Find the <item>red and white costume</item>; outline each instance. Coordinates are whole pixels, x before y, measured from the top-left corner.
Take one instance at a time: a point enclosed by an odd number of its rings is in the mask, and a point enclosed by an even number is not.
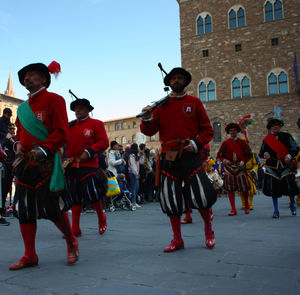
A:
[[[217,159],[221,161],[228,160],[230,161],[230,164],[225,164],[224,169],[224,188],[228,195],[232,207],[232,211],[228,215],[236,215],[235,200],[235,190],[243,193],[245,200],[245,213],[249,213],[248,195],[248,191],[250,188],[250,184],[247,175],[245,167],[245,163],[249,161],[251,157],[251,150],[249,146],[246,142],[247,141],[237,138],[234,139],[230,138],[223,142],[219,150],[217,155]],[[244,163],[244,166],[239,164]]]
[[[43,143],[24,129],[18,118],[16,120],[17,132],[15,140],[20,143],[26,155],[23,164],[18,165],[15,171],[16,175],[15,213],[19,219],[21,232],[25,247],[25,254],[20,260],[10,266],[11,271],[38,264],[38,258],[35,247],[35,239],[37,228],[37,224],[36,219],[42,218],[49,219],[54,222],[64,235],[66,235],[66,230],[71,234],[71,238],[77,252],[78,252],[78,245],[76,237],[72,234],[68,217],[65,211],[71,207],[71,203],[66,191],[51,192],[49,189],[50,178],[42,176],[40,170],[38,163],[30,159],[30,152],[36,146],[40,146],[47,154],[47,159],[56,152],[65,144],[68,131],[68,122],[66,108],[64,99],[57,94],[48,92],[43,86],[39,91],[29,96],[29,105],[35,115],[44,125],[50,134]],[[74,263],[76,260],[72,252],[71,246],[67,242],[68,248],[68,263]],[[60,213],[59,208],[63,208]],[[64,222],[60,219],[63,218]]]
[[[72,229],[74,234],[78,236],[81,235],[81,230],[79,224],[81,210],[84,203],[90,203],[91,205],[96,211],[98,215],[99,231],[100,235],[104,233],[106,229],[106,216],[103,212],[102,199],[106,193],[105,184],[100,181],[98,168],[99,166],[98,153],[106,150],[109,145],[108,138],[102,121],[87,117],[86,119],[73,121],[70,125],[66,150],[66,156],[73,159],[72,168],[69,169],[68,180],[68,184],[72,201],[73,201],[72,212]],[[78,163],[78,160],[84,151],[88,153],[89,157],[87,161]]]
[[[180,221],[180,216],[186,211],[188,206],[192,208],[199,209],[200,213],[204,220],[205,224],[206,243],[209,248],[213,247],[215,243],[209,212],[209,208],[212,206],[216,199],[216,193],[207,177],[206,173],[203,169],[201,159],[201,150],[213,137],[213,130],[202,103],[199,98],[189,95],[185,95],[181,97],[169,97],[167,102],[154,110],[152,120],[146,122],[142,122],[140,127],[142,132],[146,135],[151,136],[159,131],[159,136],[162,143],[162,159],[160,165],[160,202],[163,212],[169,215],[174,235],[174,238],[169,247],[164,249],[165,253],[182,248],[184,244],[181,236]],[[196,152],[194,153],[187,152],[183,149],[184,145],[191,140]],[[174,154],[178,154],[172,161],[167,154]]]

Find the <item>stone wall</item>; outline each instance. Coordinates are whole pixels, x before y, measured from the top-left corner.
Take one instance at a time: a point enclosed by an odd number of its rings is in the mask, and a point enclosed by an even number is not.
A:
[[[142,135],[140,131],[140,126],[141,120],[135,117],[125,117],[127,118],[122,118],[110,120],[104,122],[108,137],[110,142],[115,139],[116,141],[124,146],[128,144],[144,142],[145,139],[147,147],[156,149],[156,147],[160,146],[158,134],[151,138],[147,136]],[[118,130],[115,129],[117,123],[119,126]]]
[[[266,120],[273,115],[274,106],[278,106],[283,112],[283,117],[285,124],[282,131],[295,132],[300,136],[296,123],[300,115],[300,97],[295,94],[295,77],[293,69],[294,59],[294,53],[296,53],[300,62],[300,0],[283,1],[283,19],[270,22],[264,22],[264,0],[257,1],[247,0],[234,1],[230,0],[223,1],[209,0],[178,0],[180,10],[181,46],[182,66],[192,73],[193,79],[187,90],[192,95],[198,96],[199,82],[204,78],[210,78],[214,80],[216,85],[216,101],[205,103],[208,114],[213,123],[219,121],[222,125],[222,141],[226,138],[224,128],[227,123],[232,121],[237,122],[245,115],[250,113],[257,124],[249,127],[248,131],[252,148],[257,152],[260,147],[262,139],[266,134]],[[268,96],[267,76],[274,68],[282,68],[288,75],[288,82],[289,94],[284,94]],[[233,77],[239,73],[245,73],[250,80],[251,96],[247,98],[237,99],[232,99],[231,84]],[[245,9],[246,26],[229,30],[228,15],[230,8],[235,5],[240,5]],[[212,17],[212,33],[197,35],[196,27],[198,15],[203,12],[208,12]],[[221,143],[211,142],[213,156]],[[279,43],[276,47],[271,45],[271,38],[278,38]],[[238,52],[235,51],[235,44],[242,44],[242,50]],[[209,49],[209,56],[204,58],[201,51]]]
[[[300,96],[293,94],[288,94],[284,95],[280,95],[264,97],[248,98],[224,100],[206,103],[205,106],[209,117],[212,123],[217,122],[221,123],[222,140],[226,139],[227,135],[225,131],[225,126],[230,122],[238,122],[244,115],[251,114],[255,124],[248,127],[248,137],[250,141],[251,148],[256,152],[259,152],[262,140],[267,134],[266,123],[267,125],[267,119],[273,116],[274,106],[278,106],[282,111],[283,119],[285,125],[282,129],[282,131],[293,133],[300,139],[300,133],[296,124],[297,121],[300,116]],[[211,141],[211,153],[214,157],[220,146],[220,143]]]

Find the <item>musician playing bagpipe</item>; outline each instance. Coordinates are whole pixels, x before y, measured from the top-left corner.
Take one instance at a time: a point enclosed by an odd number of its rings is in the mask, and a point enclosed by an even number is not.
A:
[[[10,270],[17,270],[26,267],[38,265],[38,258],[35,247],[35,239],[37,228],[37,219],[44,218],[53,221],[66,237],[68,253],[67,263],[72,264],[76,262],[78,255],[78,245],[76,237],[72,234],[68,217],[65,211],[69,209],[71,204],[65,189],[65,185],[60,152],[60,148],[65,144],[68,130],[68,121],[65,102],[61,96],[47,91],[51,81],[50,73],[59,73],[60,65],[53,61],[48,67],[41,63],[31,64],[21,69],[18,73],[20,82],[29,92],[29,99],[19,106],[16,119],[17,133],[15,139],[15,151],[18,157],[13,166],[16,177],[15,212],[19,220],[21,232],[26,252],[22,258],[10,266]]]
[[[70,110],[74,111],[77,119],[70,123],[66,152],[67,162],[71,162],[71,167],[68,171],[67,176],[67,181],[70,194],[73,203],[72,208],[72,231],[77,236],[81,236],[80,221],[80,216],[83,203],[89,204],[96,210],[98,218],[99,232],[102,235],[106,230],[107,225],[105,212],[103,212],[102,199],[106,192],[106,185],[101,180],[98,172],[99,164],[98,153],[106,150],[109,145],[109,141],[102,121],[91,118],[89,114],[93,109],[90,103],[87,99],[77,99],[70,104]]]
[[[171,72],[166,75],[164,79],[164,84],[171,87],[172,91],[163,104],[154,109],[150,106],[143,108],[142,122],[140,128],[145,135],[151,136],[158,132],[162,143],[161,155],[161,159],[159,163],[160,181],[160,202],[162,211],[170,217],[174,237],[169,246],[164,249],[165,253],[175,251],[184,247],[184,242],[182,238],[181,231],[180,217],[187,209],[189,205],[192,208],[198,209],[204,221],[205,225],[206,244],[209,249],[215,246],[215,238],[210,219],[209,208],[216,202],[216,193],[202,166],[201,151],[202,147],[208,143],[213,137],[213,130],[203,105],[199,98],[187,94],[184,89],[190,83],[192,78],[190,73],[182,68],[174,68]]]

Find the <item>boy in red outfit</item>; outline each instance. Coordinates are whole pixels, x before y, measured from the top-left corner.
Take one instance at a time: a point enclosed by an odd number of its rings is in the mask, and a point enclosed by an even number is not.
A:
[[[224,188],[227,193],[232,209],[228,215],[233,216],[237,214],[237,211],[235,205],[235,191],[238,191],[242,193],[245,200],[245,215],[250,213],[248,198],[248,192],[250,188],[250,185],[246,171],[246,167],[245,165],[250,159],[252,155],[251,150],[249,146],[246,141],[241,139],[236,136],[241,130],[240,126],[236,123],[230,123],[225,127],[225,131],[231,136],[222,143],[217,155],[217,159],[224,163]]]
[[[184,242],[181,235],[181,225],[180,220],[182,213],[186,212],[188,206],[195,209],[198,209],[204,221],[205,226],[206,244],[209,249],[215,246],[215,237],[212,228],[209,210],[216,200],[216,192],[212,186],[202,166],[201,150],[213,137],[213,130],[202,103],[199,98],[188,95],[184,90],[186,86],[190,83],[192,78],[189,72],[181,68],[174,68],[170,73],[165,76],[164,82],[166,86],[171,86],[172,92],[164,104],[153,110],[150,106],[143,108],[144,115],[142,117],[141,130],[146,136],[151,136],[159,131],[160,139],[162,146],[160,166],[160,202],[163,212],[167,214],[170,218],[174,237],[169,246],[163,249],[166,252],[172,252],[184,247]]]
[[[61,158],[59,150],[65,144],[68,130],[68,122],[65,101],[61,96],[47,91],[51,81],[50,73],[59,73],[60,65],[53,61],[48,67],[41,63],[31,64],[21,69],[18,73],[20,82],[29,92],[29,99],[19,106],[16,120],[17,132],[15,139],[16,143],[14,147],[18,160],[15,166],[16,183],[15,204],[14,211],[19,220],[21,232],[25,248],[25,254],[21,259],[9,266],[10,270],[16,270],[39,264],[35,246],[35,239],[37,228],[37,218],[51,219],[67,238],[68,254],[67,262],[71,264],[75,263],[78,257],[78,243],[76,238],[72,233],[68,217],[65,211],[69,209],[71,204],[65,189]]]
[[[98,153],[106,150],[109,145],[109,141],[102,121],[90,118],[89,114],[93,109],[90,103],[87,99],[77,99],[72,102],[70,107],[75,113],[77,120],[70,122],[66,153],[67,161],[72,163],[69,169],[69,174],[67,178],[71,198],[73,203],[72,208],[72,231],[77,236],[81,235],[80,222],[80,218],[83,202],[90,203],[97,213],[99,229],[99,233],[102,234],[106,231],[107,225],[106,216],[103,211],[102,198],[106,192],[105,187],[100,181],[98,172],[99,164]]]

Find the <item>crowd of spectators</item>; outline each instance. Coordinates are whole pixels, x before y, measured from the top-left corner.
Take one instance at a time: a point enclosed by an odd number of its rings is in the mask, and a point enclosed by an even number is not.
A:
[[[12,171],[12,164],[15,159],[15,154],[13,150],[15,131],[15,125],[9,121],[12,115],[12,112],[10,108],[6,108],[3,110],[3,114],[0,118],[0,142],[1,146],[0,157],[1,158],[0,167],[1,178],[0,185],[1,192],[0,215],[0,225],[4,226],[8,226],[10,223],[4,217],[11,217],[11,213],[6,207],[6,201],[8,194],[12,195],[11,189],[12,189],[13,174]],[[11,208],[12,197],[9,205]]]
[[[158,194],[157,189],[155,186],[155,151],[150,149],[144,144],[140,144],[134,143],[125,147],[125,151],[123,146],[114,141],[110,142],[110,148],[107,153],[107,170],[115,176],[117,177],[118,181],[123,183],[124,179],[131,194],[130,195],[131,201],[136,208],[139,208],[143,203],[148,202],[158,201]]]

